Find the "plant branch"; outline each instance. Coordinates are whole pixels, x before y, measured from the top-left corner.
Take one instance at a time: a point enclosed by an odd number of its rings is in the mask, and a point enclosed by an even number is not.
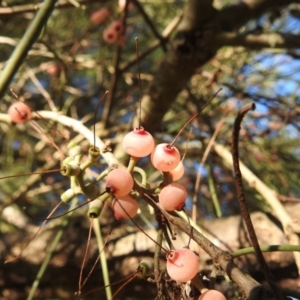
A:
[[[98,137],[95,138],[94,133],[79,121],[72,118],[55,112],[49,111],[38,111],[39,115],[33,116],[33,118],[40,119],[40,118],[49,119],[53,121],[57,122],[63,125],[71,128],[76,132],[81,134],[87,139],[90,144],[95,146],[100,149],[104,149],[105,145],[102,140]],[[117,166],[121,164],[119,162],[111,152],[101,152],[101,156],[105,159],[106,163],[110,166],[115,165],[113,166]],[[0,120],[2,119],[1,116],[3,114],[0,114]],[[94,137],[95,139],[95,145],[94,144]]]
[[[1,7],[0,10],[0,16],[14,15],[32,12],[36,12],[36,10],[41,8],[43,5],[43,3],[34,3],[36,4],[31,4],[19,5],[7,7]],[[62,0],[57,3],[56,2],[55,9],[74,7],[74,5],[68,0]],[[83,4],[99,3],[99,0],[81,0],[77,1],[82,8],[85,5]],[[104,3],[107,1],[105,0],[100,1]]]
[[[234,3],[223,8],[220,12],[218,17],[219,27],[226,31],[231,31],[236,30],[251,19],[256,19],[265,12],[270,9],[281,6],[285,6],[298,1],[290,0],[243,0]]]
[[[277,192],[271,189],[263,182],[248,168],[240,161],[239,164],[244,179],[248,182],[249,186],[253,188],[260,194],[261,194],[273,210],[275,214],[279,219],[282,224],[284,231],[288,238],[290,244],[299,245],[299,237],[297,232],[300,232],[299,224],[298,226],[296,222],[295,223],[279,200],[277,196]],[[232,157],[230,151],[222,145],[214,142],[214,149],[219,156],[222,157],[225,162],[226,166],[232,169]],[[298,267],[298,272],[300,272],[300,253],[294,253],[295,260]]]
[[[104,108],[102,116],[102,120],[103,128],[105,128],[106,124],[108,121],[111,111],[113,105],[113,101],[115,98],[115,93],[116,95],[118,81],[122,73],[120,70],[119,65],[121,60],[121,56],[123,48],[122,45],[118,45],[117,47],[115,56],[114,61],[114,72],[113,77],[112,77],[110,82],[109,93],[106,101],[105,102]],[[126,22],[128,11],[128,1],[126,1],[126,3],[124,13],[122,18],[122,22],[124,27],[124,31],[126,28]]]
[[[246,105],[240,109],[234,123],[232,135],[232,143],[231,148],[232,152],[233,166],[235,178],[235,184],[239,201],[242,216],[245,222],[250,239],[256,254],[257,259],[259,262],[266,279],[274,293],[275,299],[283,299],[282,293],[275,283],[272,275],[268,267],[261,251],[255,231],[252,223],[245,196],[243,187],[242,176],[239,165],[239,155],[238,146],[240,126],[243,119],[246,113],[251,110],[255,110],[255,103],[250,104]]]
[[[12,79],[15,74],[20,67],[26,57],[28,52],[31,48],[34,43],[38,38],[41,32],[52,12],[57,1],[58,0],[46,0],[43,4],[26,32],[15,49],[13,53],[7,63],[4,69],[1,73],[0,80],[0,98],[2,98]]]
[[[160,43],[165,53],[166,51],[166,39],[159,33],[151,19],[145,11],[143,7],[138,0],[131,0],[132,2],[137,8],[144,19],[145,21],[151,29],[156,38],[160,41]]]
[[[255,35],[257,34],[240,34],[232,32],[221,32],[215,36],[214,42],[218,43],[221,46],[243,46],[250,49],[273,48],[271,49],[278,48],[300,48],[300,36],[296,35],[280,33],[266,33]]]
[[[29,300],[33,299],[35,293],[39,285],[42,278],[46,271],[50,261],[64,232],[65,228],[69,225],[69,221],[73,213],[73,209],[77,206],[78,201],[77,199],[73,201],[71,207],[70,205],[69,213],[65,216],[63,218],[60,225],[60,228],[56,234],[55,238],[51,244],[49,249],[39,270],[35,280],[32,285],[30,291],[29,296],[28,294],[27,300]]]
[[[259,290],[266,295],[267,291],[257,282],[249,275],[242,272],[233,261],[231,255],[227,252],[222,250],[215,245],[211,242],[194,228],[192,231],[189,225],[180,217],[178,217],[168,214],[168,220],[174,225],[193,239],[212,259],[217,266],[221,267],[222,270],[226,272],[231,279],[243,290],[247,298],[256,291]],[[256,298],[256,300],[268,299],[261,296],[260,298]]]

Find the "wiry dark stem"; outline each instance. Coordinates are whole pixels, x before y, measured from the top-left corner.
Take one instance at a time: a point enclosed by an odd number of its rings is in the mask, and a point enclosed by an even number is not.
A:
[[[284,299],[281,290],[277,286],[274,281],[273,277],[268,267],[261,251],[255,231],[251,220],[250,215],[246,201],[242,180],[242,176],[239,165],[239,155],[238,146],[240,126],[244,116],[249,111],[255,109],[255,104],[251,103],[241,108],[235,120],[232,135],[232,143],[231,147],[233,160],[233,165],[235,180],[235,184],[241,210],[241,214],[245,222],[251,242],[255,251],[257,259],[260,264],[265,277],[271,288],[273,290],[275,299]]]

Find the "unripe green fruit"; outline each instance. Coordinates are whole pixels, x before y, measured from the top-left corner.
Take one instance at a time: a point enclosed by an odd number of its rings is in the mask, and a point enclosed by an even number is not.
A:
[[[80,172],[81,171],[80,167],[78,163],[74,161],[74,159],[70,157],[67,157],[63,162],[62,166],[61,167],[61,174],[64,176],[77,176]]]
[[[139,264],[137,271],[141,277],[146,277],[152,275],[154,270],[154,265],[152,260],[147,259],[143,259]]]

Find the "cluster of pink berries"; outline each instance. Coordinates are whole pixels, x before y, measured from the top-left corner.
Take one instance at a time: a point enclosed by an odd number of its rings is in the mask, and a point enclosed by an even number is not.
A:
[[[124,38],[123,36],[124,30],[124,26],[122,22],[118,20],[113,20],[103,32],[103,40],[110,44],[118,42],[119,43],[123,43]],[[106,8],[100,8],[92,13],[90,17],[91,22],[97,25],[98,25],[102,23],[108,19],[111,14],[111,12]]]
[[[146,131],[141,127],[139,127],[128,133],[123,140],[123,148],[128,154],[135,158],[140,158],[145,157],[151,154],[151,162],[156,169],[163,172],[170,172],[172,178],[176,180],[180,178],[184,172],[184,167],[180,160],[180,155],[177,148],[170,144],[163,143],[155,146],[154,140],[151,134]],[[133,217],[137,212],[138,206],[135,199],[128,195],[133,188],[134,182],[133,178],[129,170],[120,169],[116,169],[111,171],[106,178],[106,191],[116,197],[113,203],[113,208],[117,219]],[[162,208],[169,211],[179,210],[183,208],[187,197],[187,191],[181,184],[172,182],[161,189],[159,196],[159,203]]]
[[[177,148],[171,144],[162,143],[155,146],[154,140],[151,134],[146,131],[142,127],[138,127],[126,135],[123,140],[123,147],[125,151],[135,159],[138,159],[150,155],[152,165],[158,170],[164,172],[169,172],[173,180],[179,180],[184,172],[184,168],[180,158],[180,154]],[[113,203],[113,208],[117,219],[132,217],[136,214],[138,206],[135,199],[128,195],[134,184],[133,179],[129,171],[121,169],[116,169],[109,173],[106,179],[106,191],[112,194],[116,197]],[[167,253],[167,272],[172,279],[181,282],[185,282],[195,277],[198,272],[199,266],[199,262],[198,258],[194,252],[186,248],[172,250]],[[183,208],[187,195],[186,189],[180,184],[172,182],[163,187],[159,194],[159,203],[162,208],[169,211],[179,210]]]
[[[158,170],[163,172],[167,172],[174,182],[179,179],[184,175],[184,169],[178,149],[172,144],[161,143],[155,146],[154,140],[151,134],[146,131],[142,127],[138,127],[126,135],[123,140],[123,149],[136,160],[137,159],[150,155],[152,165]],[[113,169],[106,177],[106,192],[114,196],[112,207],[116,219],[120,220],[134,217],[137,213],[138,209],[138,203],[130,194],[134,186],[134,180],[132,175],[128,169]],[[191,250],[187,248],[168,251],[166,257],[167,260],[166,265],[167,272],[172,279],[181,282],[186,282],[193,279],[197,274],[199,270],[199,260],[196,254]],[[161,190],[158,197],[160,206],[168,211],[179,210],[183,208],[187,195],[186,189],[179,183],[173,182],[164,186]],[[31,108],[24,103],[19,101],[11,105],[8,110],[8,114],[14,123],[23,123],[29,121],[31,117]],[[223,294],[215,290],[208,290],[201,294],[198,300],[208,300],[212,299],[221,300],[226,300]]]
[[[123,140],[123,148],[131,156],[139,158],[147,156],[151,154],[151,161],[153,166],[158,170],[164,172],[169,172],[173,180],[178,180],[184,175],[184,167],[180,159],[180,154],[177,148],[171,144],[162,143],[155,146],[154,140],[151,134],[150,134],[141,127],[139,127],[128,133]],[[185,188],[181,185],[177,183],[172,183],[163,187],[159,195],[159,202],[162,208],[169,211],[178,210],[183,208],[187,195]]]

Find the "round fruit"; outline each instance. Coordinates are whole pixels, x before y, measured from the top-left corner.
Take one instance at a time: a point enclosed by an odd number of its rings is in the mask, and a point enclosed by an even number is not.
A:
[[[180,161],[180,154],[176,147],[172,145],[166,143],[162,143],[162,144],[157,145],[154,149],[151,155],[151,161],[154,167],[159,170],[163,172],[168,172],[176,168]]]
[[[152,151],[154,147],[154,140],[151,134],[146,131],[141,127],[139,127],[128,133],[126,135],[123,140],[123,147],[126,152],[130,155],[136,157],[144,157],[150,154]]]
[[[90,17],[91,22],[95,24],[100,24],[104,22],[110,15],[110,11],[106,8],[100,8],[92,13]]]
[[[113,195],[117,197],[122,197],[128,195],[132,189],[134,184],[133,178],[130,172],[124,169],[114,169],[107,175],[106,180],[106,190],[108,193]]]
[[[116,20],[112,22],[109,26],[109,28],[115,31],[118,35],[119,37],[123,32],[124,30],[124,26],[122,22],[118,20]]]
[[[172,250],[166,254],[167,264],[166,263],[167,272],[172,279],[179,282],[186,282],[194,278],[198,272],[199,266],[199,262],[198,258],[194,252],[189,249],[185,248],[180,248],[182,249]]]
[[[209,290],[205,292],[199,296],[198,300],[226,300],[225,296],[223,294],[216,290]]]
[[[187,197],[187,193],[186,190],[181,184],[177,183],[172,183],[163,187],[159,195],[159,202],[161,206],[162,207],[166,210],[171,211],[177,210],[181,210],[184,206]]]
[[[104,41],[110,44],[115,43],[118,39],[118,33],[114,30],[110,28],[108,28],[103,31],[103,37]]]
[[[137,213],[138,209],[138,205],[137,201],[133,198],[131,196],[127,195],[127,196],[115,198],[112,204],[112,207],[114,211],[115,218],[118,220],[133,218]]]
[[[23,123],[28,121],[31,117],[31,110],[25,103],[21,102],[16,102],[10,106],[8,110],[8,114],[10,117],[12,122],[17,123]]]
[[[169,172],[171,176],[173,181],[176,181],[183,177],[185,171],[184,166],[181,160],[175,169],[174,169]]]

